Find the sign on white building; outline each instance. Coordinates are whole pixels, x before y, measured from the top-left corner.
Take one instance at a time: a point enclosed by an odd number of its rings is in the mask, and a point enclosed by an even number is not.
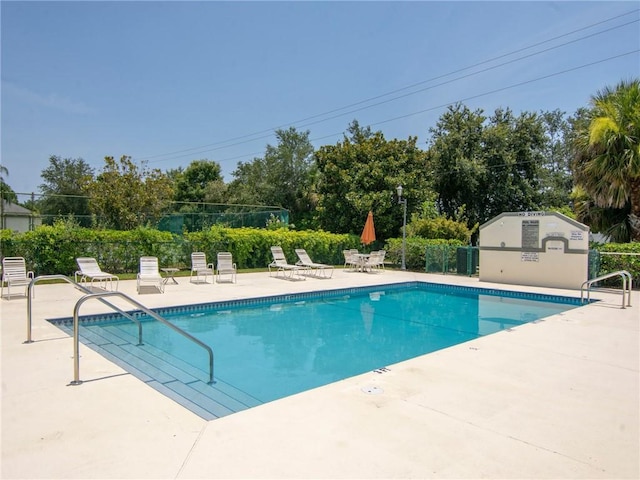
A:
[[[589,227],[558,212],[509,212],[501,214],[480,227],[480,269],[479,276],[481,281],[561,288],[579,289],[588,276]]]

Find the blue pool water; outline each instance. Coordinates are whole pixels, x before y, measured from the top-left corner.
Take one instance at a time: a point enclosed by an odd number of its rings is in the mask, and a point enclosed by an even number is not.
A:
[[[371,287],[192,306],[157,311],[165,318],[210,346],[215,354],[215,385],[199,387],[201,392],[211,389],[220,389],[237,402],[225,406],[231,412],[287,396],[409,359],[558,313],[579,306],[579,299],[450,286],[413,282],[409,284]],[[182,373],[190,375],[182,382],[188,385],[208,380],[208,357],[204,350],[153,319],[143,322],[144,346],[134,346],[138,328],[132,322],[100,317],[88,318],[80,329],[82,341],[115,359],[117,349],[125,349],[125,364],[131,365],[138,376],[144,369],[129,356],[141,351],[148,357],[170,365],[161,372],[144,371],[141,377],[151,384],[158,383],[170,388]],[[164,370],[180,370],[164,380]]]

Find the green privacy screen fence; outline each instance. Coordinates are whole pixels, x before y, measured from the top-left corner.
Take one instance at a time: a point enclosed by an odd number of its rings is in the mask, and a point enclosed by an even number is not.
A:
[[[448,245],[435,245],[426,247],[425,258],[425,269],[427,273],[459,274],[462,275],[476,275],[479,264],[479,251],[478,247],[464,247]]]
[[[285,225],[289,223],[289,213],[287,210],[278,208],[268,209],[257,207],[252,209],[248,209],[240,211],[231,209],[217,212],[213,211],[182,213],[174,213],[166,215],[159,221],[157,226],[158,230],[165,231],[180,235],[185,231],[191,232],[204,230],[213,225],[218,224],[233,228],[248,227],[264,228],[271,219],[275,218]]]
[[[425,258],[425,271],[428,273],[436,273],[466,275],[470,276],[478,274],[480,266],[479,255],[479,247],[475,247],[471,246],[465,247],[445,245],[435,245],[426,247]],[[596,250],[589,250],[589,265],[588,270],[590,279],[595,278],[599,275],[601,266],[600,253]]]

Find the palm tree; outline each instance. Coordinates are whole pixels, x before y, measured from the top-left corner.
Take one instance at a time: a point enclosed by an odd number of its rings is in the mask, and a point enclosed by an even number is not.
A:
[[[10,203],[17,203],[17,196],[8,184],[6,184],[4,177],[9,175],[8,169],[5,166],[0,164],[0,199],[4,200]]]
[[[631,239],[640,242],[640,79],[619,82],[615,88],[606,87],[591,98],[591,109],[589,113],[589,122],[580,127],[576,140],[577,153],[574,163],[574,172],[576,176],[576,183],[583,187],[596,206],[605,209],[629,209],[626,220]]]

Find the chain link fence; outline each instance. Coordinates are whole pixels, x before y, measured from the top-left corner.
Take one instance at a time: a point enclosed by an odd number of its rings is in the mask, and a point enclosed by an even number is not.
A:
[[[470,246],[466,247],[443,245],[426,246],[425,257],[425,271],[428,273],[436,273],[466,275],[471,276],[478,274],[479,264],[479,248]]]
[[[427,246],[425,254],[425,272],[430,273],[457,274],[471,276],[478,275],[480,267],[480,262],[479,247],[464,247],[444,245],[438,245],[436,246]],[[589,279],[595,278],[602,273],[609,273],[602,271],[601,253],[597,250],[589,250],[588,263],[588,275]]]
[[[162,231],[168,231],[179,235],[186,231],[199,231],[214,225],[222,225],[230,227],[249,227],[264,228],[268,222],[276,220],[284,225],[289,225],[289,213],[286,209],[275,206],[231,204],[220,204],[200,202],[171,202],[165,214],[158,221],[140,215],[140,226],[149,226]],[[88,212],[88,198],[74,195],[56,195],[50,196],[32,193],[16,193],[18,202],[12,203],[3,202],[0,211],[0,228],[8,228],[19,231],[29,231],[40,225],[51,225],[58,219],[72,220],[78,225],[85,228],[91,228],[102,224],[100,216]],[[53,209],[56,213],[45,213]]]

